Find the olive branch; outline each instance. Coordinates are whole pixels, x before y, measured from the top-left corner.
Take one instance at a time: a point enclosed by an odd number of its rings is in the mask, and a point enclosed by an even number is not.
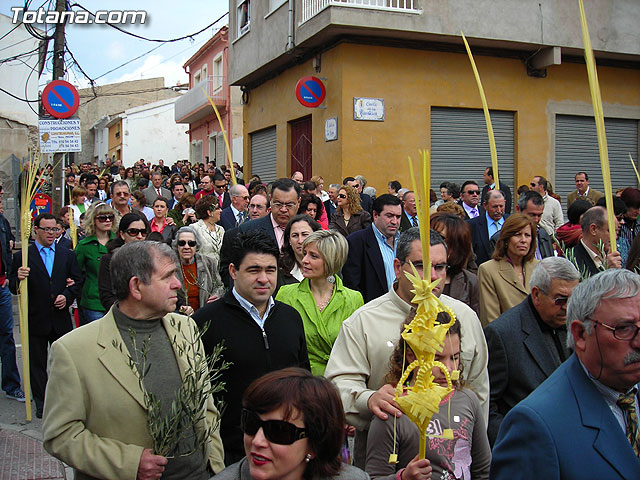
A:
[[[176,393],[167,414],[163,414],[161,402],[152,392],[148,392],[144,386],[144,380],[152,366],[147,359],[150,346],[150,336],[145,337],[140,346],[134,329],[128,329],[133,348],[133,357],[121,342],[113,340],[114,347],[127,357],[128,365],[138,378],[139,386],[144,396],[144,404],[147,409],[147,420],[148,430],[153,442],[153,450],[155,454],[171,458],[177,456],[188,456],[206,445],[212,432],[219,427],[220,419],[224,409],[224,402],[214,397],[213,402],[219,413],[216,423],[204,429],[194,428],[206,419],[207,408],[206,404],[209,397],[225,390],[225,385],[221,378],[222,372],[230,367],[230,363],[222,359],[223,343],[216,345],[210,355],[206,355],[201,346],[202,335],[207,330],[208,324],[193,332],[188,328],[189,336],[183,330],[181,320],[171,318],[170,323],[179,333],[169,339],[173,347],[187,363],[182,378],[182,384]],[[193,445],[186,453],[179,450],[186,445]]]

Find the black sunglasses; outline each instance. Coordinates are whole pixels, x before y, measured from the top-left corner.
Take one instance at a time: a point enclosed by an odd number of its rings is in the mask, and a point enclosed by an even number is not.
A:
[[[347,198],[347,195],[343,194],[338,194],[337,197],[343,199]]]
[[[115,217],[114,216],[113,214],[102,214],[96,216],[96,219],[101,222],[113,221]]]
[[[137,236],[137,235],[141,234],[145,237],[147,232],[146,228],[139,228],[141,229],[135,228],[128,228],[126,231],[127,234],[133,237]]]
[[[282,445],[289,445],[299,440],[307,437],[306,429],[300,428],[291,423],[281,420],[269,420],[263,421],[256,412],[247,409],[243,409],[241,415],[241,428],[244,433],[252,436],[256,434],[261,427],[263,430],[263,434],[269,442]]]
[[[177,245],[182,247],[186,245],[187,244],[191,247],[195,247],[197,244],[198,243],[194,240],[188,240],[190,241],[182,240],[178,240],[177,243]]]

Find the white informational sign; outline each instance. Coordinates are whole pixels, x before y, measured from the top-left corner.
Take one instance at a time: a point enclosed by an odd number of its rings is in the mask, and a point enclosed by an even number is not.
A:
[[[330,141],[337,140],[338,136],[337,117],[333,117],[325,120],[325,141]]]
[[[354,97],[354,120],[377,121],[384,121],[385,117],[384,99],[374,98],[364,98]]]
[[[75,118],[68,119],[39,119],[39,126],[40,148],[41,153],[50,153],[81,152],[81,133],[80,120]]]

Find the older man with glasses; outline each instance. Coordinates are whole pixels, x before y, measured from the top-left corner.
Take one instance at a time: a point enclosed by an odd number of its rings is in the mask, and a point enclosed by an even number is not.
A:
[[[566,345],[567,330],[566,325],[566,304],[579,280],[579,273],[569,260],[559,257],[549,257],[542,260],[535,268],[530,280],[531,292],[523,302],[507,311],[484,328],[489,350],[490,412],[488,431],[490,443],[494,443],[504,416],[518,403],[525,398],[536,388],[563,362],[569,357],[570,352]]]

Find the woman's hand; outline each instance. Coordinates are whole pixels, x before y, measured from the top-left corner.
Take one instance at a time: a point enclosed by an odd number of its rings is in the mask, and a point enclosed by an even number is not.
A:
[[[180,307],[180,312],[185,315],[189,316],[193,314],[194,312],[194,311],[192,307],[188,305],[184,305]]]
[[[174,219],[170,217],[166,217],[167,225],[170,226],[175,225],[175,223]]]
[[[404,470],[401,475],[401,480],[421,480],[430,479],[432,475],[432,468],[428,459],[419,459],[417,454],[407,466]]]

